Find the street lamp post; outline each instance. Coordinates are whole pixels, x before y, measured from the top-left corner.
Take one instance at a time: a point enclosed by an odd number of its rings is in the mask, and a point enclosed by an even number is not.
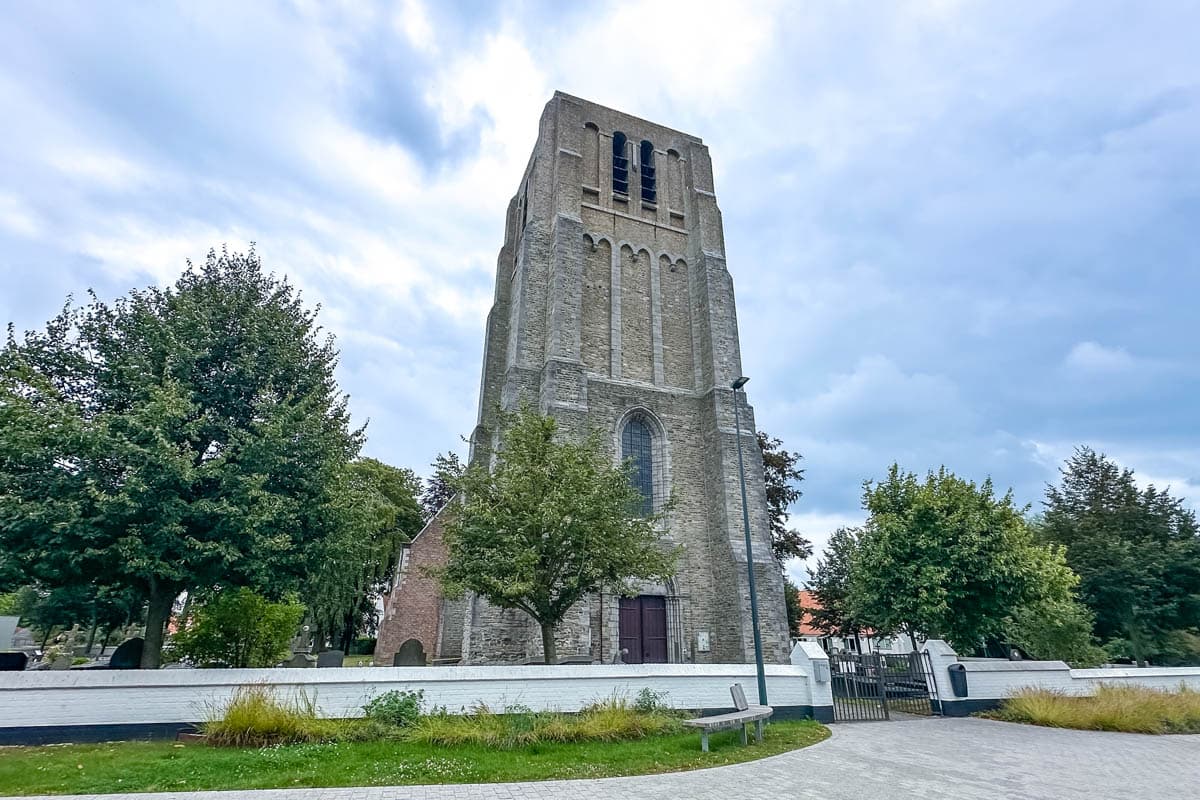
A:
[[[731,385],[734,392],[735,427],[741,492],[749,590],[759,699],[760,705],[768,706],[763,656],[756,592],[746,483],[741,441],[739,405],[737,393],[750,379],[743,376],[734,380]]]

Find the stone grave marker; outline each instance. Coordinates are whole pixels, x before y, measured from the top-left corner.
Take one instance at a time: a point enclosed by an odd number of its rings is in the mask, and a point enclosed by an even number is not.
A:
[[[144,644],[144,640],[138,636],[121,643],[114,651],[109,661],[109,669],[139,669]]]
[[[408,639],[401,646],[399,651],[394,655],[393,662],[393,666],[426,666],[426,656],[421,641],[414,639]]]
[[[316,666],[320,668],[339,667],[343,667],[344,653],[340,650],[330,650],[318,654]]]
[[[0,671],[22,671],[26,668],[28,661],[28,657],[26,653],[19,651],[14,652],[0,652]]]

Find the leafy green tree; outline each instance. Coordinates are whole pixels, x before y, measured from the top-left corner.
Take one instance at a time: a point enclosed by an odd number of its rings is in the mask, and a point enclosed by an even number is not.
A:
[[[309,617],[315,629],[314,638],[320,648],[329,637],[345,652],[349,652],[351,644],[360,631],[371,632],[376,623],[376,598],[389,586],[401,548],[422,528],[422,515],[416,497],[420,487],[419,478],[410,470],[391,466],[372,458],[362,458],[349,464],[342,477],[337,499],[344,524],[340,530],[322,541],[319,566],[312,571],[305,592],[309,607]]]
[[[214,664],[235,668],[272,666],[290,654],[290,644],[304,615],[305,607],[290,597],[275,603],[243,586],[241,589],[219,591],[195,610],[189,627],[175,635],[172,640],[173,654],[202,666]]]
[[[804,470],[797,468],[802,455],[785,450],[781,440],[759,431],[756,436],[761,452],[773,554],[781,563],[791,558],[805,559],[812,555],[812,544],[797,531],[787,527],[789,507],[803,495],[798,485],[804,478]]]
[[[803,612],[800,601],[799,594],[800,589],[791,580],[786,575],[784,579],[785,599],[789,636],[797,636],[799,632],[799,626]]]
[[[857,637],[861,633],[862,627],[854,616],[849,601],[852,561],[859,542],[860,532],[857,528],[840,527],[832,534],[824,553],[824,557],[818,561],[809,583],[810,590],[819,608],[805,609],[810,614],[810,625],[828,635],[849,638]]]
[[[461,479],[465,468],[456,453],[449,452],[444,454],[438,454],[432,464],[433,472],[432,476],[426,480],[421,496],[422,515],[426,521],[434,516],[445,504],[449,502],[457,491],[456,487]]]
[[[1126,655],[1141,663],[1175,649],[1170,643],[1172,632],[1200,628],[1200,540],[1195,513],[1183,506],[1180,500],[1153,486],[1139,490],[1132,470],[1121,468],[1108,457],[1082,446],[1062,466],[1060,485],[1047,487],[1044,516],[1038,532],[1045,540],[1065,546],[1067,562],[1081,578],[1080,597],[1095,614],[1097,635],[1106,643],[1124,642]]]
[[[1098,645],[1093,634],[1094,617],[1088,608],[1073,598],[1056,598],[1024,606],[1015,610],[1005,625],[1007,640],[1020,647],[1034,658],[1041,660],[1062,660],[1075,667],[1094,667],[1104,662],[1107,654]]]
[[[661,515],[641,516],[642,495],[631,483],[629,463],[615,468],[595,432],[578,442],[558,437],[556,421],[526,408],[506,417],[493,469],[480,465],[469,466],[458,484],[465,502],[452,513],[445,530],[449,561],[440,576],[447,596],[455,597],[472,590],[497,607],[521,609],[541,626],[545,663],[556,662],[555,630],[568,610],[585,596],[603,587],[610,591],[632,592],[631,579],[664,580],[673,575],[677,552],[665,544]]]
[[[86,306],[67,305],[45,328],[18,339],[12,331],[0,356],[0,550],[27,574],[48,587],[70,586],[97,575],[138,593],[147,606],[143,667],[159,666],[165,625],[175,598],[184,590],[243,584],[276,594],[298,587],[327,537],[345,528],[344,509],[335,494],[346,463],[357,454],[363,435],[350,429],[346,401],[334,381],[337,353],[291,285],[265,272],[254,251],[247,254],[210,253],[204,265],[190,267],[172,287],[137,290],[109,305],[93,296]]]
[[[1052,599],[1067,600],[1077,579],[1066,565],[1061,549],[1037,544],[1020,510],[1013,505],[1011,492],[997,499],[989,479],[980,485],[958,478],[943,467],[922,481],[893,464],[884,482],[865,484],[863,504],[869,515],[852,558],[849,603],[853,618],[883,634],[906,632],[916,646],[916,633],[947,640],[959,650],[969,652],[1004,633],[1006,619],[1014,609]]]

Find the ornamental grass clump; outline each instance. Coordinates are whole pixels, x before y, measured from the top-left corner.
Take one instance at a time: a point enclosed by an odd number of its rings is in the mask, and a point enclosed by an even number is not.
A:
[[[281,699],[269,685],[250,684],[238,687],[228,701],[209,707],[208,720],[200,725],[208,743],[221,746],[248,747],[261,747],[279,744],[331,741],[337,738],[338,721],[320,718],[315,698],[311,698],[302,690],[291,698]]]
[[[1178,690],[1171,691],[1134,686],[1100,686],[1093,697],[1078,697],[1047,689],[1028,688],[1016,691],[992,716],[998,719],[1061,728],[1153,734],[1200,733],[1200,693],[1181,685]]]
[[[484,704],[475,705],[467,715],[452,715],[443,710],[420,718],[411,730],[409,737],[411,741],[448,746],[471,744],[502,749],[509,749],[542,743],[597,742],[625,741],[677,732],[681,729],[679,721],[672,713],[661,710],[646,712],[636,710],[626,699],[615,697],[593,703],[576,714],[553,712],[535,712],[523,706],[507,706],[502,713],[497,713]]]

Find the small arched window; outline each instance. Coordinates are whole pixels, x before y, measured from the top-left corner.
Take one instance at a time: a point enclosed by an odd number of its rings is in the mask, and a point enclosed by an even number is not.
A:
[[[642,419],[636,417],[628,421],[622,433],[622,460],[632,460],[631,483],[641,494],[642,499],[637,511],[643,515],[649,516],[654,511],[654,484],[655,480],[653,451],[654,447],[653,435],[649,427]]]
[[[629,185],[629,160],[627,156],[627,136],[621,132],[614,132],[613,137],[613,152],[612,169],[613,191],[628,195]]]
[[[653,144],[647,140],[643,140],[640,145],[640,163],[639,167],[641,179],[641,196],[645,202],[656,203],[656,175]]]

